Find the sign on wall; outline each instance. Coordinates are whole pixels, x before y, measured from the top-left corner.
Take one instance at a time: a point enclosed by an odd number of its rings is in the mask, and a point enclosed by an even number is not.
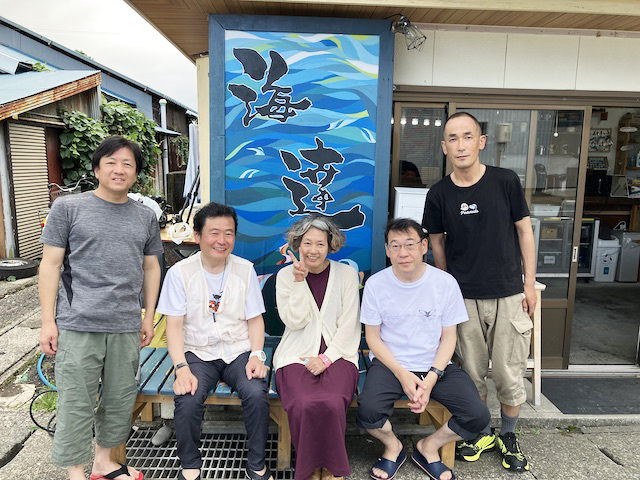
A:
[[[347,236],[346,246],[332,257],[349,262],[361,272],[371,271],[376,161],[379,146],[378,117],[381,39],[378,34],[278,31],[228,28],[224,28],[224,180],[225,202],[236,209],[239,217],[235,253],[254,262],[258,274],[273,273],[288,260],[284,235],[290,225],[301,217],[314,213],[332,218]],[[382,207],[386,218],[386,194]],[[386,163],[389,157],[388,141]]]

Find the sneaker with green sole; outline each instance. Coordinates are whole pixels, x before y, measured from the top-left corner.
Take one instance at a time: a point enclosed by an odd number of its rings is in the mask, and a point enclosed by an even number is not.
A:
[[[456,458],[469,462],[477,461],[483,452],[494,450],[495,446],[496,436],[493,434],[488,435],[481,432],[472,440],[468,440],[458,443],[456,450]]]
[[[503,435],[501,434],[497,436],[497,443],[502,455],[502,466],[506,469],[518,472],[529,471],[529,466],[528,461],[520,449],[516,434],[512,432],[508,432]]]

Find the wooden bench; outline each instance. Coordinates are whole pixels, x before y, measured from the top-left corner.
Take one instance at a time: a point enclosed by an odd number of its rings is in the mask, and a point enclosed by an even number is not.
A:
[[[166,348],[146,348],[141,350],[140,359],[140,378],[138,394],[133,414],[134,421],[139,415],[144,422],[153,420],[152,407],[153,403],[174,403],[173,383],[175,379],[173,364]],[[291,468],[291,438],[287,416],[275,387],[275,374],[272,367],[266,379],[270,387],[268,393],[270,408],[270,416],[278,428],[278,449],[277,468],[281,470]],[[436,429],[445,424],[451,416],[447,409],[438,402],[431,400],[425,412],[419,415],[418,422],[421,426],[433,423]],[[219,405],[240,405],[241,401],[228,385],[221,382],[210,393],[205,403]],[[360,349],[359,367],[360,375],[357,393],[361,391],[365,380],[369,362],[366,352]],[[444,463],[452,469],[454,465],[455,451],[455,442],[452,442],[441,449],[441,456]],[[266,365],[271,366],[273,353],[281,337],[266,337],[264,350],[267,355]],[[124,464],[126,457],[126,446],[122,445],[113,450],[113,459]],[[395,408],[407,408],[408,399],[400,399],[395,404]],[[358,406],[355,397],[350,406],[354,407]]]

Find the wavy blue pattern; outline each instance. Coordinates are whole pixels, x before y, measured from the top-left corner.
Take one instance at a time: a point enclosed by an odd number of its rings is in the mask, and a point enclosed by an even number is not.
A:
[[[225,39],[225,83],[247,86],[258,94],[251,106],[252,112],[269,101],[272,92],[261,93],[260,88],[266,83],[267,71],[263,79],[255,80],[245,73],[242,64],[233,54],[233,48],[251,49],[258,52],[269,68],[271,64],[269,51],[276,51],[287,62],[288,72],[273,84],[282,87],[292,87],[291,101],[296,103],[308,97],[312,106],[299,112],[284,123],[258,115],[252,118],[248,126],[243,125],[246,109],[245,103],[227,88],[225,101],[226,155],[225,182],[227,203],[235,207],[239,218],[239,229],[235,252],[255,263],[258,274],[274,273],[279,267],[276,262],[285,259],[279,252],[286,230],[300,216],[293,216],[288,212],[297,210],[281,177],[286,176],[305,185],[311,192],[303,201],[307,210],[318,210],[311,198],[318,192],[318,185],[300,177],[298,173],[315,166],[300,154],[300,150],[316,149],[315,138],[321,139],[326,149],[334,149],[344,157],[344,162],[334,166],[339,172],[327,189],[334,198],[323,213],[330,215],[358,206],[365,217],[364,224],[346,231],[347,243],[333,258],[338,259],[347,258],[355,262],[361,271],[368,272],[371,267],[371,250],[379,53],[379,37],[375,35],[346,35],[227,31]],[[285,150],[298,158],[303,168],[297,172],[289,172],[280,156],[280,150]]]

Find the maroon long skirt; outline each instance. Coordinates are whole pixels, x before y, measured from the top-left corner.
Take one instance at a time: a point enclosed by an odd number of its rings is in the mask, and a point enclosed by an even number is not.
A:
[[[346,411],[353,398],[358,379],[358,371],[354,364],[343,359],[339,359],[317,377],[307,371],[304,365],[292,364],[276,370],[276,387],[288,416],[292,440],[296,455],[295,480],[307,480],[314,470],[323,467],[331,472],[335,476],[347,476],[351,473],[345,446]]]

